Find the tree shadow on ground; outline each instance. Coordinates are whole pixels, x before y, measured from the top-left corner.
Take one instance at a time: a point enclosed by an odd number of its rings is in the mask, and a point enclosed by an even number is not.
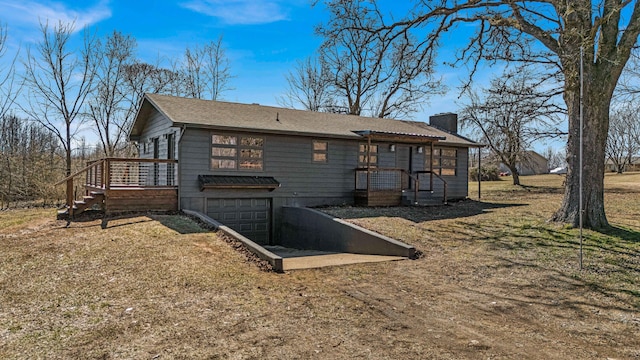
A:
[[[166,227],[181,234],[189,234],[207,232],[202,226],[190,219],[175,212],[160,213],[146,212],[130,212],[105,215],[104,211],[96,210],[89,210],[73,217],[70,223],[89,223],[97,220],[101,220],[101,229],[107,229],[154,221],[157,221]],[[89,226],[97,226],[95,223]]]
[[[205,228],[195,221],[188,217],[183,215],[172,214],[168,215],[154,214],[155,215],[150,215],[151,219],[157,221],[164,226],[170,229],[175,231],[180,234],[190,234],[210,232],[211,231]]]
[[[600,229],[595,229],[593,230],[603,235],[614,236],[626,241],[632,242],[636,242],[636,243],[640,242],[640,232],[632,229],[628,229],[618,226],[613,225],[606,228]]]
[[[640,188],[622,187],[609,187],[605,189],[605,193],[610,193],[621,194],[625,195],[626,194],[636,194],[640,193]]]
[[[494,209],[523,206],[528,204],[515,204],[491,203],[467,199],[456,202],[452,202],[446,205],[428,206],[408,206],[386,207],[358,207],[350,206],[317,208],[322,211],[330,215],[341,218],[362,218],[385,217],[398,217],[406,219],[416,223],[428,221],[460,218],[473,216],[492,211]]]
[[[585,234],[584,241],[584,268],[579,270],[578,254],[580,242],[575,229],[549,227],[538,225],[510,226],[506,223],[490,229],[478,224],[464,223],[465,227],[473,232],[472,242],[485,242],[493,254],[518,254],[521,258],[517,259],[511,256],[497,255],[500,264],[496,267],[530,269],[534,273],[547,274],[548,278],[544,282],[548,292],[552,290],[551,284],[557,285],[559,293],[570,288],[596,292],[632,307],[640,308],[640,292],[631,278],[640,271],[639,253],[637,247],[640,232],[614,227],[610,228],[604,235],[592,232]],[[575,267],[568,267],[566,260],[575,255]],[[564,259],[564,265],[559,265],[558,259]],[[622,307],[616,309],[623,310],[628,308]],[[573,305],[586,305],[582,303]]]
[[[562,187],[548,186],[538,186],[524,185],[520,185],[520,187],[524,190],[529,193],[534,193],[555,194],[560,194],[564,193],[564,188]]]

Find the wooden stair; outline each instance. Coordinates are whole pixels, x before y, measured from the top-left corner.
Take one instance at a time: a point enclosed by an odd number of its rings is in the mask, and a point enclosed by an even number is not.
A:
[[[103,206],[105,198],[105,194],[103,192],[95,191],[91,191],[89,195],[83,196],[83,200],[74,200],[73,205],[73,215],[77,215],[97,204]],[[69,216],[68,206],[67,208],[59,211],[58,214],[58,218],[65,218]]]

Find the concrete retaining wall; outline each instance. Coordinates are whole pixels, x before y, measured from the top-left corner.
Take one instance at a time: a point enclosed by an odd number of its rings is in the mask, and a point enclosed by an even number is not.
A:
[[[300,249],[310,249],[337,252],[344,252],[362,254],[400,256],[412,258],[415,254],[415,248],[411,246],[344,221],[313,209],[298,207],[286,207],[282,208],[280,241],[279,245]]]
[[[270,263],[276,272],[283,272],[283,258],[267,250],[260,245],[240,234],[234,230],[203,214],[195,211],[187,210],[183,210],[183,212],[189,215],[197,217],[201,220],[213,226],[215,230],[220,231],[234,238],[242,243],[250,251],[260,258]]]

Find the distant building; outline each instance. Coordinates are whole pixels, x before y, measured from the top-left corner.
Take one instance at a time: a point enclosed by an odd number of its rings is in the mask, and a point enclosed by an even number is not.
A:
[[[534,151],[525,151],[522,159],[517,162],[516,167],[518,170],[519,175],[532,175],[545,174],[549,172],[549,163],[547,158]],[[506,173],[511,171],[506,165],[499,161],[498,156],[492,155],[487,161],[497,165],[501,173]]]
[[[622,172],[635,171],[640,171],[640,156],[632,156],[631,161],[631,162],[623,165],[623,167]],[[618,170],[616,166],[611,159],[607,159],[605,163],[605,169],[608,171],[613,172],[617,172]]]

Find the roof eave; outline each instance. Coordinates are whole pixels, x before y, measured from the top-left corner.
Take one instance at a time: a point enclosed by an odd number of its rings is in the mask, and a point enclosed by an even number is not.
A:
[[[305,132],[285,130],[264,129],[237,127],[224,126],[204,124],[196,124],[188,122],[174,122],[174,126],[186,126],[187,128],[217,130],[235,132],[258,133],[281,135],[288,135],[323,138],[338,139],[348,139],[352,140],[357,139],[361,139],[362,137],[356,134],[350,135],[343,135],[323,133],[313,132]]]
[[[170,121],[175,124],[175,121],[163,111],[161,107],[150,97],[145,93],[142,99],[139,107],[134,118],[135,119],[129,131],[128,137],[130,141],[139,141],[143,130],[145,126],[152,108],[159,112],[163,116]],[[148,104],[148,106],[144,105]]]

